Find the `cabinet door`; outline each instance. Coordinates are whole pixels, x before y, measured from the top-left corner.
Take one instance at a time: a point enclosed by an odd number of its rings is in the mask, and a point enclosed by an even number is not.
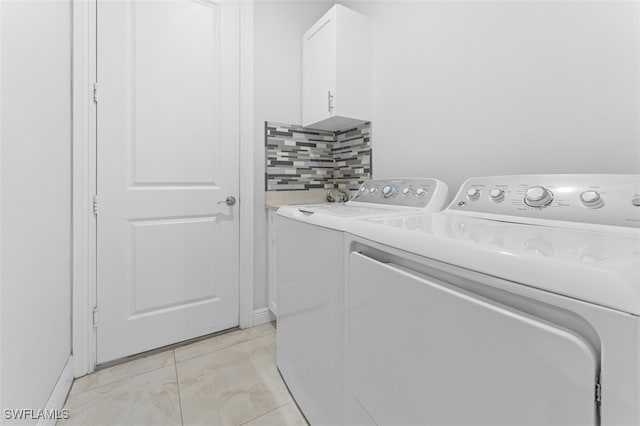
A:
[[[330,96],[335,96],[336,80],[336,8],[332,8],[328,13],[323,16],[320,20],[303,35],[303,125],[309,125],[331,117],[332,113]]]

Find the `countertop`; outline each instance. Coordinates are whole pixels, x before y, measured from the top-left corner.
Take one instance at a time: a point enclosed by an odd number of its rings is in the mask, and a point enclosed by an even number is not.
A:
[[[281,207],[286,205],[305,204],[311,204],[326,203],[328,190],[326,189],[313,189],[309,190],[283,191],[265,191],[265,208],[272,210],[276,210]]]

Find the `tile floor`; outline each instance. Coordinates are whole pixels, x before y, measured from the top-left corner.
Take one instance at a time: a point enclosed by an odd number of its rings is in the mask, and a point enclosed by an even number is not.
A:
[[[255,426],[282,425],[303,426],[308,425],[299,412],[278,373],[275,362],[275,327],[270,323],[249,329],[236,331],[114,366],[75,380],[65,405],[70,411],[70,419],[58,421],[58,426],[129,425],[133,426],[190,425],[240,425]]]

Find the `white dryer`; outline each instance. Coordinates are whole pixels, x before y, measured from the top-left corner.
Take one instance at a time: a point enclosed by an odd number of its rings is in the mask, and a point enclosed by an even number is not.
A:
[[[346,410],[345,424],[444,425],[640,425],[640,176],[584,175],[537,175],[472,178],[463,184],[451,205],[441,213],[350,221],[347,226],[348,237]]]
[[[366,181],[351,200],[345,203],[287,206],[279,209],[276,218],[277,235],[276,260],[276,289],[278,309],[277,328],[277,364],[282,376],[301,410],[312,425],[335,425],[343,423],[344,377],[344,230],[348,219],[396,215],[411,212],[437,211],[443,208],[447,193],[447,185],[437,179],[387,179]]]

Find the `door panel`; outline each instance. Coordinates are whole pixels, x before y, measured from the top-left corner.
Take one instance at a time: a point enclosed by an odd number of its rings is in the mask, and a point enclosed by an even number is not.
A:
[[[392,264],[384,264],[357,253],[351,253],[348,289],[348,343],[346,424],[356,424],[370,418],[374,424],[493,425],[596,425],[595,384],[599,366],[599,356],[591,345],[579,335],[568,329]]]
[[[98,155],[97,174],[99,207],[98,216],[98,296],[99,322],[97,334],[98,363],[104,362],[235,326],[238,322],[238,231],[237,208],[218,203],[238,191],[238,2],[218,2],[202,0],[136,1],[107,0],[98,3]]]
[[[129,280],[132,284],[132,313],[137,314],[159,309],[212,299],[220,292],[215,289],[216,282],[214,265],[212,261],[215,257],[215,218],[202,218],[155,221],[132,222],[132,253],[134,261],[132,271],[133,275]],[[158,263],[158,259],[166,259],[165,263]],[[180,282],[183,285],[173,285]]]
[[[134,60],[132,64],[133,81],[132,117],[133,183],[137,185],[144,184],[215,184],[214,176],[216,168],[216,145],[210,142],[219,138],[219,107],[220,9],[214,3],[191,1],[174,2],[154,1],[138,1],[132,3],[132,36]]]

